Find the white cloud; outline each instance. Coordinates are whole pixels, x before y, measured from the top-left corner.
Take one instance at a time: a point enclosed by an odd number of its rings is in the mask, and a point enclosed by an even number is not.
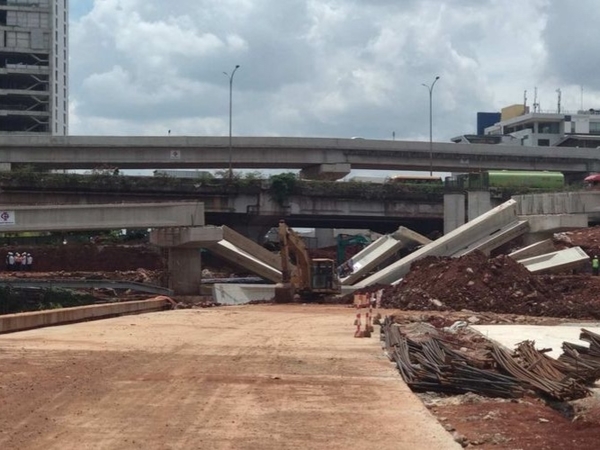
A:
[[[241,66],[234,79],[234,133],[240,135],[359,136],[389,140],[394,130],[398,139],[428,139],[428,93],[422,85],[440,76],[434,92],[434,139],[444,140],[461,133],[475,131],[476,112],[493,110],[522,101],[524,89],[532,103],[534,87],[538,86],[539,100],[547,110],[555,105],[557,87],[563,90],[563,108],[579,108],[582,84],[588,102],[600,101],[596,51],[598,44],[597,13],[591,0],[567,4],[558,0],[369,0],[180,0],[171,3],[158,0],[96,0],[92,10],[74,18],[71,28],[71,132],[75,134],[165,134],[168,128],[177,134],[227,135],[229,84],[222,72],[230,72],[237,63]]]

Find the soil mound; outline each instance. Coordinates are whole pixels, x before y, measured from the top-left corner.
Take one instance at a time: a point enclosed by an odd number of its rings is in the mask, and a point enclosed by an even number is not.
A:
[[[474,311],[539,316],[579,318],[600,318],[599,307],[600,303],[595,297],[571,295],[566,299],[564,293],[564,284],[554,282],[554,278],[533,275],[523,266],[504,254],[494,258],[489,258],[481,252],[474,252],[459,258],[439,257],[428,256],[414,263],[410,272],[398,286],[388,288],[384,291],[382,302],[383,307],[417,310],[459,310],[466,309]]]

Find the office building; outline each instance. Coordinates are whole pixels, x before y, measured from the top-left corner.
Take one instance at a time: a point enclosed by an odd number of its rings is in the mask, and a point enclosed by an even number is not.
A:
[[[37,134],[68,135],[68,0],[0,0],[0,134]]]

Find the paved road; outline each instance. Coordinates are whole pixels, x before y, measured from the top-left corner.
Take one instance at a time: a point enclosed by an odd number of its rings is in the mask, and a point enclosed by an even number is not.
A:
[[[129,449],[159,450],[172,449],[342,449],[357,448],[439,450],[460,448],[407,388],[382,353],[378,339],[353,339],[353,310],[341,307],[268,305],[163,312],[22,332],[0,336],[0,449],[42,450]]]

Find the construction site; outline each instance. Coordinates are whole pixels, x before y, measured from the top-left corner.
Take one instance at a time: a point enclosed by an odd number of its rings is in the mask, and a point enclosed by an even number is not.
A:
[[[340,262],[339,247],[307,248],[298,234],[280,222],[278,251],[268,250],[225,227],[202,226],[173,235],[167,228],[151,233],[150,238],[126,244],[95,242],[4,246],[3,253],[26,252],[35,256],[32,270],[0,272],[4,308],[0,317],[0,384],[2,404],[0,447],[24,449],[141,448],[145,449],[188,448],[346,448],[353,445],[400,449],[515,449],[596,448],[600,432],[600,402],[596,382],[600,377],[600,280],[593,262],[600,251],[600,227],[558,225],[554,216],[545,230],[538,216],[527,216],[524,204],[510,200],[434,240],[406,228],[365,241],[350,239]],[[196,295],[178,294],[177,260],[169,248],[179,245],[192,249],[202,262],[200,287]]]

